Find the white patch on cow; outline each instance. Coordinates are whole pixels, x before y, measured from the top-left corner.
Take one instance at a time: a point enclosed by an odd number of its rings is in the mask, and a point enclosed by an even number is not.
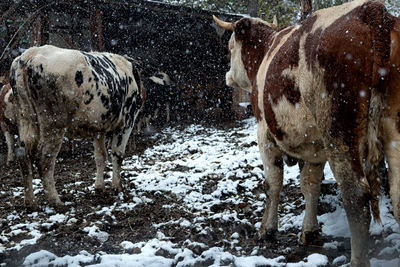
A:
[[[169,76],[166,73],[162,72],[158,72],[157,74],[162,76],[162,78],[155,76],[153,76],[149,77],[150,80],[157,84],[164,85],[169,85],[171,84],[171,80]]]
[[[292,156],[303,159],[310,162],[317,163],[326,161],[325,152],[324,152],[320,133],[317,128],[314,119],[308,109],[302,101],[293,105],[289,102],[285,96],[283,96],[277,105],[273,106],[273,110],[280,129],[286,134],[285,138],[282,141],[276,140],[278,145],[287,153]]]
[[[323,30],[335,23],[336,20],[344,16],[345,16],[354,9],[362,5],[369,0],[357,0],[347,3],[327,9],[323,9],[319,10],[314,13],[318,18],[314,24],[311,33],[315,33],[316,30],[320,28]]]
[[[231,55],[231,66],[230,70],[226,74],[226,82],[227,86],[248,91],[248,93],[252,91],[251,83],[249,79],[243,63],[241,54],[242,50],[242,45],[240,42],[236,42],[235,38],[235,34],[233,33],[230,39],[229,43],[229,47]]]
[[[272,49],[270,54],[269,52],[269,56],[265,56],[260,66],[259,70],[257,74],[257,78],[258,98],[258,104],[260,112],[261,118],[265,120],[264,104],[264,100],[263,102],[264,97],[265,79],[270,64],[274,57],[281,47],[292,35],[300,26],[296,26],[292,28],[292,30],[282,37],[280,41],[273,51]],[[274,41],[273,41],[271,46],[275,46],[274,45],[277,40],[278,39],[274,38]],[[275,32],[275,37],[280,33],[278,31],[276,34]]]

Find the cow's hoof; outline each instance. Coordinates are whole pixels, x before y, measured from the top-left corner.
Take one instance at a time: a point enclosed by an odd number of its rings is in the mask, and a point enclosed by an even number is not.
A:
[[[370,266],[370,262],[369,260],[357,261],[352,260],[350,264],[350,267],[370,267],[371,265]]]
[[[265,233],[260,233],[260,241],[265,241],[269,242],[272,241],[276,241],[277,239],[277,230],[269,230],[267,231],[263,232]]]
[[[121,191],[122,193],[122,187],[120,186],[112,186],[112,191],[113,191],[115,195],[118,195]]]
[[[48,201],[49,205],[55,208],[61,208],[65,206],[63,202],[58,198],[56,199],[49,199]]]
[[[95,187],[95,194],[100,195],[104,195],[106,191],[105,188],[106,187]]]
[[[65,213],[69,211],[69,208],[65,205],[56,205],[58,206],[54,206],[54,210],[55,209],[57,213]]]
[[[315,231],[302,232],[300,239],[301,243],[302,243],[305,245],[313,245],[322,246],[323,244],[323,243],[320,232],[317,230]]]
[[[35,211],[37,207],[35,202],[33,201],[28,201],[24,200],[24,204],[25,208],[29,211]]]

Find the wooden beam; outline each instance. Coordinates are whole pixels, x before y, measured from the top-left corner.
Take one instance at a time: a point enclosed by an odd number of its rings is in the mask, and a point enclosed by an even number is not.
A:
[[[97,32],[97,40],[98,42],[97,49],[98,47],[97,51],[102,51],[103,49],[103,43],[102,38],[103,40],[102,27],[102,14],[100,10],[101,9],[96,9],[96,14]]]
[[[312,12],[312,0],[300,0],[301,4],[301,21],[304,21]]]

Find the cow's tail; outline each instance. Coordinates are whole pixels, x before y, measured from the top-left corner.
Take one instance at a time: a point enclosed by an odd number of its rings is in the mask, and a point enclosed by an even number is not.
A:
[[[17,148],[15,153],[17,158],[22,158],[31,153],[38,139],[39,134],[38,123],[35,110],[31,102],[32,97],[31,95],[27,72],[28,67],[25,59],[23,55],[14,59],[11,68],[10,79],[10,83],[13,91],[17,125],[18,127],[18,141],[19,147]]]
[[[390,30],[393,26],[393,17],[387,11],[381,2],[377,1],[368,3],[364,9],[365,14],[362,20],[369,25],[373,36],[373,50],[374,60],[372,72],[370,103],[369,102],[367,133],[366,161],[364,167],[365,174],[369,185],[371,210],[375,221],[380,223],[379,201],[381,182],[379,170],[379,163],[383,158],[383,147],[382,143],[379,139],[380,121],[385,103],[387,89],[389,80],[390,60]]]

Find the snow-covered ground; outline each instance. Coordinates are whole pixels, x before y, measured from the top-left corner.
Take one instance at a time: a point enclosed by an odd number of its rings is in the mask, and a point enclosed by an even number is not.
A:
[[[192,125],[185,128],[169,127],[155,137],[159,139],[152,148],[147,149],[142,155],[125,159],[123,166],[123,176],[134,190],[129,191],[128,202],[121,196],[119,201],[111,205],[99,206],[96,213],[113,217],[115,211],[133,211],[136,205],[154,202],[157,195],[175,195],[181,202],[179,208],[176,204],[164,205],[167,210],[181,209],[194,215],[192,219],[181,218],[156,224],[149,219],[148,223],[158,230],[155,238],[135,243],[127,239],[119,244],[126,253],[114,254],[102,251],[92,254],[84,250],[74,255],[56,255],[46,250],[35,251],[27,256],[22,263],[26,266],[78,266],[85,265],[98,266],[192,266],[201,262],[209,266],[312,266],[341,265],[349,261],[348,257],[341,255],[330,261],[328,256],[320,253],[312,253],[297,263],[287,263],[286,257],[291,251],[274,258],[268,258],[258,253],[259,247],[255,246],[250,254],[241,253],[239,241],[248,237],[234,231],[227,242],[238,252],[233,254],[222,246],[211,246],[188,239],[183,242],[175,242],[162,230],[165,225],[177,225],[181,228],[193,228],[208,234],[203,222],[210,220],[231,222],[235,221],[245,224],[250,224],[249,220],[239,215],[236,210],[210,208],[220,205],[246,205],[255,213],[261,214],[266,196],[264,193],[254,194],[256,188],[262,188],[263,180],[262,164],[256,143],[256,123],[254,119],[248,119],[233,129],[225,130],[197,125]],[[62,214],[57,213],[50,207],[43,212],[33,212],[24,220],[15,212],[1,219],[12,225],[9,231],[0,230],[0,254],[12,250],[19,250],[26,246],[35,244],[45,234],[44,229],[49,229],[56,224],[73,225],[77,223],[74,208]],[[390,211],[391,205],[387,197],[383,197],[381,204],[382,226],[371,222],[371,234],[382,235],[384,240],[388,245],[371,262],[372,266],[398,266],[400,260],[392,255],[400,255],[400,230]],[[322,195],[320,201],[333,206],[333,211],[321,215],[317,218],[322,225],[322,234],[333,238],[350,236],[344,211],[340,201],[340,192],[333,195]],[[293,211],[297,202],[282,203],[280,210],[279,231],[295,228],[300,230],[304,212],[296,216]],[[80,229],[91,238],[95,238],[102,243],[106,242],[114,233],[99,229],[102,222],[88,222]],[[289,168],[285,166],[284,177],[284,184],[299,185],[297,166]],[[334,241],[323,244],[326,251],[338,249],[342,241]],[[333,176],[327,164],[325,171],[325,184],[335,184]],[[23,187],[13,188],[14,198],[23,198]],[[44,194],[39,179],[35,181],[35,194]],[[75,187],[76,197],[73,201],[79,201],[79,190],[80,182],[76,182],[71,188]],[[25,233],[29,238],[16,240],[12,237]],[[192,247],[201,247],[201,253],[196,253]],[[259,228],[261,220],[256,223],[255,228]]]

